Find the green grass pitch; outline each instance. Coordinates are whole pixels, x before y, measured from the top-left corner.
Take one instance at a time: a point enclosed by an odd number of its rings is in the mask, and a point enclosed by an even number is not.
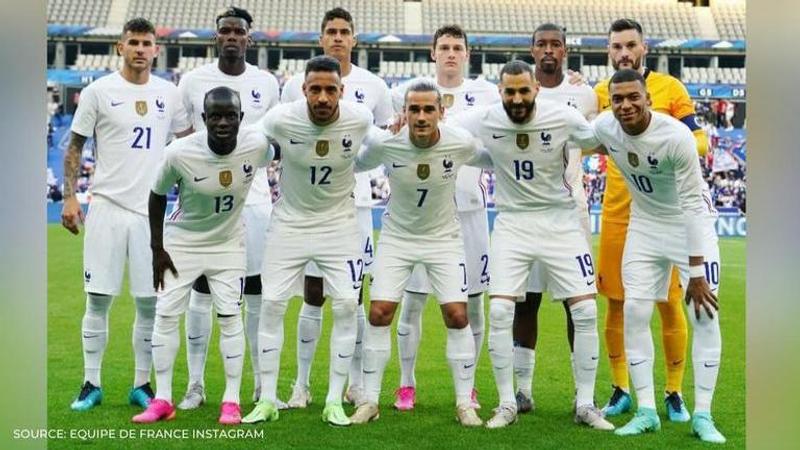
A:
[[[384,378],[380,420],[369,425],[339,429],[328,426],[320,420],[327,385],[329,336],[332,316],[326,304],[322,339],[313,365],[312,384],[313,403],[308,409],[282,412],[279,422],[224,429],[253,430],[256,437],[213,437],[214,430],[223,429],[216,421],[224,383],[216,333],[212,338],[206,372],[208,403],[197,411],[179,412],[174,421],[142,427],[129,422],[138,409],[127,404],[127,395],[133,380],[133,360],[131,342],[134,303],[127,293],[115,299],[111,312],[109,341],[102,372],[104,404],[86,413],[71,412],[69,405],[79,390],[83,377],[80,329],[85,299],[82,287],[82,236],[74,237],[58,225],[48,227],[48,427],[63,430],[67,438],[48,440],[49,448],[155,448],[174,447],[251,448],[265,445],[269,448],[406,448],[612,448],[699,447],[703,444],[691,436],[690,424],[674,424],[663,419],[664,404],[657,405],[663,418],[660,433],[625,439],[574,424],[571,411],[573,392],[563,307],[545,301],[540,312],[540,329],[534,385],[535,413],[521,416],[517,424],[501,430],[464,429],[455,423],[453,386],[445,358],[445,332],[436,301],[428,301],[423,320],[423,337],[417,365],[417,406],[413,412],[398,413],[390,406],[400,378],[394,336],[393,353]],[[720,240],[722,260],[721,307],[723,358],[713,410],[718,427],[727,436],[729,447],[745,447],[745,239],[729,238]],[[286,316],[286,334],[278,396],[287,400],[295,372],[295,330],[301,300],[292,300]],[[485,342],[475,380],[483,409],[478,412],[485,421],[498,400]],[[205,439],[120,438],[120,434],[144,430],[179,430],[191,436],[192,430],[204,430]],[[601,357],[595,399],[602,406],[611,392],[607,357]],[[176,364],[173,390],[178,402],[184,391],[187,378],[183,338]],[[664,381],[658,314],[654,314],[653,328],[656,351],[656,386],[662,390]],[[242,390],[243,414],[249,412],[253,386],[252,371],[246,358]],[[115,433],[116,439],[68,438],[78,430],[104,430]],[[689,364],[684,383],[684,395],[691,412],[693,401],[693,380]],[[600,315],[601,356],[605,354],[602,330],[606,300],[598,300]],[[626,423],[631,414],[611,419],[616,426]]]

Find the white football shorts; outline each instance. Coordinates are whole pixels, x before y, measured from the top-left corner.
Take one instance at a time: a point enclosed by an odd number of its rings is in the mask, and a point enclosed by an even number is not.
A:
[[[682,286],[686,288],[689,277],[688,255],[686,229],[682,223],[673,224],[632,217],[629,225],[623,253],[622,272],[625,299],[633,299],[659,301],[667,301],[669,282],[673,265],[678,267]],[[720,256],[717,236],[713,219],[709,219],[703,238],[704,247],[703,252],[706,271],[706,278],[712,291],[717,295],[720,279]]]
[[[456,302],[466,302],[468,289],[467,269],[464,261],[463,240],[458,236],[448,240],[434,240],[408,236],[404,237],[381,234],[370,291],[370,299],[400,302],[413,270],[417,267],[423,270],[431,284],[432,292],[441,304]]]
[[[468,296],[481,294],[487,290],[490,282],[489,261],[489,237],[488,218],[485,208],[467,211],[459,211],[458,214],[463,242],[468,284]],[[432,293],[431,285],[425,272],[422,267],[415,267],[405,290],[418,293]]]
[[[578,210],[572,209],[554,209],[549,211],[525,212],[503,212],[497,215],[495,222],[489,266],[492,277],[490,295],[514,296],[523,301],[531,269],[531,265],[535,262],[541,265],[542,276],[554,300],[559,301],[596,292],[593,260],[584,230],[581,226]]]
[[[247,276],[259,275],[263,262],[265,244],[268,227],[272,209],[263,204],[245,204],[243,211],[243,219],[246,232],[247,270]]]
[[[85,219],[84,236],[84,292],[116,296],[120,294],[127,260],[129,267],[129,276],[130,292],[133,297],[156,297],[152,277],[152,253],[150,247],[150,235],[148,217],[124,208],[100,196],[94,196]]]
[[[547,291],[547,283],[546,276],[542,269],[541,264],[535,262],[532,264],[526,292],[542,293]],[[579,208],[580,224],[586,236],[586,239],[590,250],[592,247],[592,240],[590,216],[587,208],[583,207],[584,208]]]

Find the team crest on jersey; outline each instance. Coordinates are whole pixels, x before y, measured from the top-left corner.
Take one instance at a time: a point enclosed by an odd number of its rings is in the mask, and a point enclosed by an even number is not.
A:
[[[354,93],[357,103],[364,103],[365,99],[365,94],[362,89],[356,89]]]
[[[429,177],[430,173],[430,165],[428,164],[418,164],[417,167],[417,175],[420,180],[425,180]]]
[[[163,96],[157,96],[155,100],[156,111],[158,119],[162,119],[166,117],[166,107],[165,100]]]
[[[148,112],[147,103],[146,101],[136,101],[135,104],[135,109],[137,113],[141,116],[145,116]]]
[[[530,140],[529,135],[526,133],[520,133],[516,134],[516,145],[517,145],[519,149],[524,150],[529,146]]]
[[[232,172],[229,170],[225,170],[220,172],[219,173],[219,181],[222,186],[227,188],[228,187],[232,184],[233,179],[232,178]]]
[[[638,167],[639,164],[639,160],[638,155],[632,152],[628,152],[627,156],[629,164],[633,167]]]
[[[453,106],[454,102],[454,95],[452,94],[444,94],[442,97],[442,104],[445,108],[449,108]]]
[[[444,170],[443,173],[442,178],[445,179],[449,178],[453,176],[453,169],[454,163],[450,155],[446,155],[442,161],[442,165]]]
[[[577,101],[574,97],[570,97],[567,101],[567,105],[576,109],[578,109],[578,105]]]
[[[551,145],[552,135],[553,134],[549,133],[543,131],[543,132],[540,133],[541,144],[546,147],[550,146]]]
[[[466,93],[465,94],[465,99],[467,106],[474,106],[475,102],[476,99],[474,95],[472,95],[468,92]]]
[[[316,142],[315,149],[316,154],[320,157],[324,157],[328,155],[329,151],[329,141],[327,140],[321,140]]]
[[[247,179],[251,178],[254,174],[254,168],[252,164],[249,160],[245,160],[243,163],[242,169],[246,179]]]
[[[251,93],[251,101],[253,108],[257,109],[261,107],[261,98],[262,94],[257,90],[256,89],[252,89],[250,95]]]

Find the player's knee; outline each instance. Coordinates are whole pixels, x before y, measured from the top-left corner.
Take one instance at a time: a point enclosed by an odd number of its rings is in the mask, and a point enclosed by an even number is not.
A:
[[[323,279],[316,277],[306,276],[304,282],[304,301],[308,304],[314,306],[323,306],[325,300],[323,290]]]
[[[513,325],[514,315],[514,306],[511,302],[502,300],[495,300],[491,302],[489,315],[490,325],[491,328],[504,329],[511,329]]]
[[[650,321],[654,305],[654,301],[646,300],[629,299],[624,302],[624,315],[625,319],[624,326],[624,330],[631,330],[649,326]]]
[[[217,321],[221,334],[226,337],[235,336],[243,333],[243,322],[239,313],[234,315],[217,315]]]
[[[452,308],[445,311],[445,321],[447,328],[456,329],[461,329],[467,327],[469,324],[468,316],[465,308],[454,309]]]
[[[136,315],[136,320],[146,319],[153,320],[155,316],[156,306],[156,297],[135,297]]]
[[[245,277],[244,294],[249,295],[259,295],[262,293],[262,289],[261,276],[259,275]]]
[[[103,294],[87,293],[86,310],[87,314],[101,316],[105,316],[110,309],[113,300],[113,296]]]
[[[210,290],[207,279],[205,275],[201,275],[201,276],[197,278],[193,284],[192,289],[200,293],[206,294],[210,294]]]
[[[575,332],[584,333],[597,333],[597,309],[595,299],[579,301],[571,305],[569,309],[574,327]]]
[[[154,329],[154,333],[165,334],[169,334],[174,332],[178,332],[179,322],[179,315],[162,315],[158,314],[155,319]]]
[[[373,302],[370,306],[369,323],[374,326],[389,326],[392,321],[395,309],[389,302]]]

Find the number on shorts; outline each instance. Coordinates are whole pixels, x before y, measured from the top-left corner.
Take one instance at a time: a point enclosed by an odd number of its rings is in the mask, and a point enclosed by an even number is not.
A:
[[[466,292],[466,291],[468,287],[467,273],[466,264],[464,263],[459,263],[460,268],[461,267],[463,275],[462,288],[462,292]]]
[[[424,188],[418,188],[417,190],[420,194],[420,198],[417,205],[418,207],[422,207],[423,204],[425,200],[427,193],[428,193],[428,189]]]
[[[373,258],[373,245],[372,247],[371,237],[367,237],[367,241],[364,249],[364,253],[368,255],[369,255],[370,258]]]
[[[534,169],[533,162],[529,160],[514,160],[513,163],[514,163],[515,175],[516,180],[532,180],[534,177]]]
[[[361,289],[361,282],[363,275],[363,260],[359,258],[360,259],[354,260],[348,260],[346,261],[349,267],[354,289]]]
[[[483,254],[481,257],[481,261],[483,262],[483,266],[481,276],[481,283],[488,283],[490,280],[490,276],[488,272],[488,264],[489,258],[487,254]]]
[[[310,166],[311,174],[311,184],[326,185],[330,185],[330,181],[328,178],[332,171],[332,168],[329,166],[319,166],[319,175],[317,172],[318,167],[314,166]]]
[[[234,198],[231,194],[222,196],[215,197],[215,213],[227,212],[231,210],[233,206],[233,202]]]
[[[135,127],[133,130],[135,135],[134,140],[131,146],[134,149],[150,149],[151,139],[151,127]],[[143,138],[144,136],[144,142],[141,142]]]
[[[575,257],[577,260],[583,275],[583,277],[588,277],[586,276],[594,275],[594,271],[593,266],[591,255],[587,253],[581,256],[577,256]]]
[[[705,270],[705,276],[707,281],[713,286],[718,286],[719,282],[719,263],[715,261],[709,262],[704,262]]]
[[[650,179],[645,175],[630,174],[630,176],[634,184],[639,191],[645,193],[653,193],[653,188]]]

